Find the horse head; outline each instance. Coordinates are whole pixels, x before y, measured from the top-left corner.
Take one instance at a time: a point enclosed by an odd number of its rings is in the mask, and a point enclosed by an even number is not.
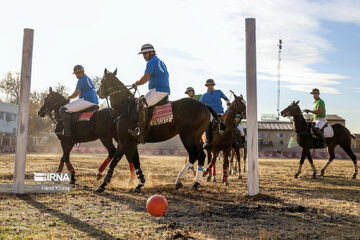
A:
[[[46,113],[49,113],[59,108],[67,103],[67,101],[65,97],[58,93],[53,91],[51,87],[49,89],[49,94],[44,98],[44,102],[39,111],[38,112],[38,116],[43,117],[44,117]]]
[[[299,104],[299,101],[295,102],[294,100],[288,107],[281,111],[281,115],[282,117],[286,117],[291,116],[291,117],[297,114],[301,114],[301,112],[300,108],[298,104]]]
[[[234,100],[230,105],[229,109],[236,114],[239,114],[243,116],[243,118],[246,118],[246,103],[242,95],[238,96],[233,92],[231,91],[235,99]]]
[[[104,98],[111,97],[111,96],[116,94],[117,98],[117,101],[123,102],[133,98],[133,96],[128,88],[116,77],[117,71],[117,69],[113,72],[108,71],[105,67],[104,74],[104,75],[101,81],[100,86],[97,91],[98,96],[102,99]]]

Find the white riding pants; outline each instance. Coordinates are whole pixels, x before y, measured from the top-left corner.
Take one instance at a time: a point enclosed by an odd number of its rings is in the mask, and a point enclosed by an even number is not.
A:
[[[67,109],[69,113],[82,111],[91,106],[95,105],[97,104],[78,98],[80,99],[78,99],[67,104],[63,107],[67,108]]]
[[[241,136],[244,136],[245,134],[244,130],[241,124],[237,124],[239,125],[237,127],[241,134]]]
[[[166,92],[160,92],[155,90],[157,89],[152,89],[145,95],[144,99],[145,98],[148,105],[148,107],[149,107],[153,106],[159,102],[164,98],[170,94]]]
[[[322,129],[327,122],[325,118],[318,118],[316,119],[315,120],[315,128],[317,128]]]

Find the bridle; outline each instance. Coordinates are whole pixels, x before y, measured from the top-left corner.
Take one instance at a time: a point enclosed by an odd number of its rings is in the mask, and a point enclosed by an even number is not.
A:
[[[56,117],[56,113],[55,116],[55,120],[54,117],[52,115],[52,111],[56,111],[54,110],[66,104],[67,102],[68,104],[68,100],[64,99],[65,100],[61,100],[56,102],[52,105],[50,107],[46,106],[44,112],[45,115],[48,114],[50,118],[53,122],[55,125],[59,121]]]

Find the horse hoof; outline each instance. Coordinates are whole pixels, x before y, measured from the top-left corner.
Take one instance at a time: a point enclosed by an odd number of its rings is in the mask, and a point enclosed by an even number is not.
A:
[[[96,176],[96,180],[100,180],[102,177],[102,173],[98,172],[97,172]]]
[[[75,184],[76,180],[75,178],[71,178],[70,184],[74,185]]]
[[[192,187],[191,186],[189,190],[198,190],[198,186],[201,185],[199,183],[195,182]]]
[[[104,192],[105,189],[101,187],[98,187],[95,191],[95,192],[100,193]]]
[[[299,174],[295,174],[294,177],[296,180],[298,178]]]
[[[316,174],[315,172],[312,176],[312,179],[316,179]]]
[[[352,179],[356,179],[356,175],[357,176],[355,173],[352,177]]]
[[[229,182],[227,181],[225,181],[224,184],[225,186],[229,186]]]
[[[138,188],[136,188],[131,192],[136,193],[140,193],[142,191]]]
[[[216,182],[216,178],[215,175],[212,179],[212,182]]]
[[[324,172],[321,172],[320,177],[324,177]]]
[[[242,176],[240,174],[238,177],[238,180],[242,179]]]
[[[206,180],[206,182],[210,182],[211,180],[211,176],[209,176]]]
[[[177,182],[175,186],[176,191],[177,190],[183,186],[184,185],[180,182]]]

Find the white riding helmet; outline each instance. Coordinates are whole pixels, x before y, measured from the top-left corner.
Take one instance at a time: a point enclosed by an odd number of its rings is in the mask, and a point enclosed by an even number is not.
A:
[[[152,51],[156,52],[155,51],[155,50],[152,44],[144,44],[143,46],[142,44],[141,51],[137,54],[140,54]]]

